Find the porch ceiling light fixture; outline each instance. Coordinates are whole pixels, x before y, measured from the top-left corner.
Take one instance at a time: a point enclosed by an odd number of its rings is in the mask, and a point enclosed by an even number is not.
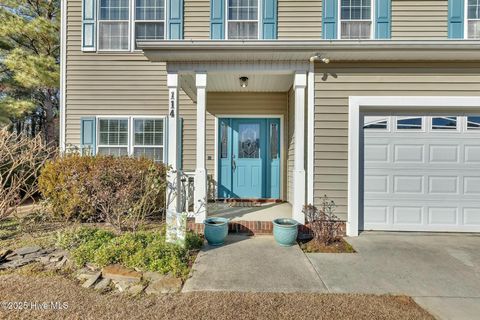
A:
[[[242,88],[246,88],[248,85],[248,77],[244,76],[243,76],[239,78],[240,84],[240,85]]]

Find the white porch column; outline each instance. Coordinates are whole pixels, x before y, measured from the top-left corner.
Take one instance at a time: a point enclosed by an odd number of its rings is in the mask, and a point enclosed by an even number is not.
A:
[[[303,224],[305,220],[302,210],[306,200],[306,194],[305,187],[306,183],[305,162],[305,90],[307,82],[307,77],[306,72],[296,72],[294,79],[295,101],[295,120],[294,124],[295,128],[294,155],[294,168],[293,207],[292,218]]]
[[[168,155],[167,164],[171,167],[171,171],[168,173],[167,202],[167,210],[178,213],[182,213],[181,180],[180,182],[179,161],[180,158],[178,144],[182,142],[179,139],[179,134],[178,130],[179,126],[178,94],[179,78],[178,73],[167,73],[167,83],[169,95],[168,131]]]
[[[196,137],[196,167],[194,183],[195,188],[194,191],[194,198],[195,220],[198,223],[202,223],[207,216],[207,172],[205,162],[205,154],[206,142],[205,134],[206,102],[206,97],[207,73],[197,73],[196,76],[197,102],[197,114]]]

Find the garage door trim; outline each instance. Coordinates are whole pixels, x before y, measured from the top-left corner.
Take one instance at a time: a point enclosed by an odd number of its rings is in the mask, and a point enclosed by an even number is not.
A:
[[[361,133],[360,116],[361,112],[368,111],[397,112],[400,110],[404,112],[412,111],[418,113],[420,109],[425,112],[442,110],[452,112],[456,111],[461,112],[480,112],[480,97],[476,96],[374,96],[350,96],[349,101],[348,138],[348,209],[347,236],[358,236],[359,226],[359,218],[361,201],[360,196],[360,179],[359,175],[360,165],[360,131]]]

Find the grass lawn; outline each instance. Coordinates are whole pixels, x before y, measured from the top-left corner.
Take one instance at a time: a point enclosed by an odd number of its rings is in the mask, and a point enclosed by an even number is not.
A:
[[[21,270],[14,273],[0,275],[0,289],[2,301],[22,301],[42,303],[59,302],[68,304],[68,308],[63,310],[6,310],[0,307],[0,319],[160,319],[317,319],[434,319],[410,298],[401,296],[350,295],[298,293],[245,293],[203,292],[156,296],[132,297],[120,294],[101,294],[93,290],[80,287],[73,281],[59,275],[25,274]]]

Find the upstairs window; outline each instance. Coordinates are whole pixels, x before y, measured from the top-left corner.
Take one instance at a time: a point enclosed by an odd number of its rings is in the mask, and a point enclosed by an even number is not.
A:
[[[340,31],[341,39],[371,39],[372,33],[372,13],[371,0],[339,0],[340,6]]]
[[[135,40],[161,40],[165,39],[165,0],[135,0]]]
[[[227,29],[228,39],[235,40],[250,40],[259,38],[259,15],[258,0],[226,0],[228,4],[227,6],[228,10]]]
[[[467,34],[469,39],[480,39],[480,0],[467,0],[467,27],[468,31]]]
[[[99,50],[107,50],[111,51],[124,50],[129,50],[129,0],[100,0],[99,31]]]

